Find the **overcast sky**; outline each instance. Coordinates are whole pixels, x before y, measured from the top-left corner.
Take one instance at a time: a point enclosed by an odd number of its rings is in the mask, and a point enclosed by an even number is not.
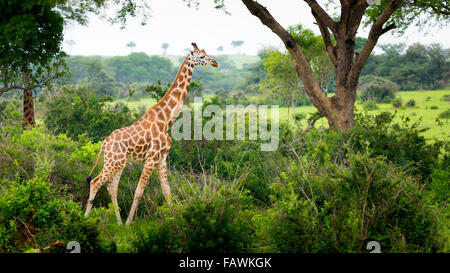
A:
[[[222,11],[213,9],[213,0],[201,1],[200,9],[188,8],[182,0],[150,0],[151,16],[146,26],[142,26],[139,19],[130,18],[125,29],[121,29],[119,24],[113,25],[94,16],[90,16],[90,22],[88,26],[71,25],[65,31],[65,41],[63,45],[65,51],[72,55],[101,55],[105,56],[120,55],[128,55],[131,49],[125,46],[130,41],[137,43],[134,52],[144,52],[150,55],[162,54],[161,44],[165,42],[169,44],[167,55],[184,55],[184,49],[190,46],[190,42],[195,42],[209,54],[218,54],[217,48],[223,45],[225,55],[239,53],[250,55],[256,55],[258,51],[265,46],[271,46],[282,48],[281,40],[248,11],[242,2],[237,0],[229,0],[225,2],[232,15],[227,15]],[[300,23],[319,34],[317,26],[313,24],[313,18],[308,7],[303,1],[293,0],[261,1],[257,1],[263,4],[280,23],[284,27]],[[402,37],[386,34],[380,38],[379,43],[402,42],[409,44],[416,42],[428,44],[434,42],[439,42],[449,49],[450,45],[450,28],[446,27],[442,28],[428,28],[427,35],[415,28],[410,28]],[[231,46],[231,40],[243,40],[244,44],[240,47],[238,51]],[[366,37],[368,31],[363,29],[359,31],[358,36]],[[68,46],[67,40],[72,40],[76,43],[72,46]]]

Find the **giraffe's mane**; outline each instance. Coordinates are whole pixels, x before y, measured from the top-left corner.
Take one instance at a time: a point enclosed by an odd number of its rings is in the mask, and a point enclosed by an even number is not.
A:
[[[182,69],[187,61],[189,56],[187,56],[180,66],[180,67],[176,76],[171,86],[162,98],[154,105],[149,109],[152,109],[160,105],[162,101],[164,101],[170,92],[172,89],[173,91],[174,82],[175,84],[177,77],[178,79],[180,72],[181,74]],[[186,86],[186,90],[188,87],[189,86]]]

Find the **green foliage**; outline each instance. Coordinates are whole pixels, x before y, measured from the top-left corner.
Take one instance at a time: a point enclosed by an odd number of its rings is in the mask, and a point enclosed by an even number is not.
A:
[[[33,89],[37,87],[51,87],[53,82],[66,76],[65,65],[64,61],[65,53],[61,49],[61,45],[63,38],[63,27],[64,23],[63,18],[59,12],[55,9],[57,2],[50,0],[35,1],[26,0],[22,1],[2,1],[0,4],[0,9],[2,13],[0,17],[0,35],[2,38],[0,41],[0,82],[2,85],[0,88],[0,95],[10,90],[25,89]]]
[[[168,82],[165,87],[161,85],[161,81],[159,80],[158,80],[156,85],[150,84],[143,90],[148,93],[149,93],[150,97],[156,100],[157,101],[161,100],[161,99],[166,93],[169,89],[172,83]]]
[[[405,105],[407,107],[415,107],[416,105],[416,101],[414,99],[410,99]]]
[[[351,145],[355,150],[360,151],[368,144],[370,148],[375,156],[381,155],[386,157],[387,160],[397,166],[401,166],[420,178],[423,181],[427,181],[437,162],[440,149],[444,143],[437,141],[433,143],[428,143],[420,133],[427,129],[419,129],[419,122],[410,123],[408,118],[403,118],[401,123],[393,123],[394,115],[387,112],[375,116],[365,115],[367,116],[356,115],[355,120],[355,126],[352,131],[347,133],[349,137]]]
[[[47,96],[44,101],[44,112],[45,110],[44,122],[47,128],[57,134],[64,133],[74,139],[78,139],[80,135],[84,135],[96,141],[102,140],[114,130],[132,124],[137,118],[134,112],[125,105],[121,104],[115,104],[108,106],[108,103],[112,101],[112,98],[107,96],[101,97],[83,87],[68,87],[68,88]]]
[[[274,101],[274,96],[280,97],[282,103],[279,104],[288,106],[295,105],[303,105],[306,97],[303,93],[304,86],[297,73],[295,61],[289,53],[284,53],[277,50],[267,50],[260,54],[262,61],[267,72],[267,76],[263,81],[260,87],[261,91],[268,97],[268,101]],[[315,36],[311,30],[306,29],[301,25],[296,25],[288,28],[288,31],[295,41],[299,46],[307,59],[311,64],[315,78],[317,79],[323,90],[327,91],[333,74],[333,67],[326,53],[323,49],[325,45],[321,36]]]
[[[363,109],[369,111],[373,110],[377,110],[378,108],[377,103],[372,100],[370,100],[366,102],[363,105]]]
[[[116,81],[110,74],[111,73],[106,72],[105,68],[102,63],[99,59],[91,58],[93,59],[87,59],[83,62],[86,67],[86,73],[87,77],[79,83],[88,89],[94,90],[97,95],[102,96],[106,95],[116,97],[123,96],[124,85]]]
[[[2,1],[0,4],[0,9],[2,13],[0,20],[0,35],[2,38],[0,41],[0,66],[7,64],[13,68],[23,69],[23,67],[37,66],[44,65],[60,52],[60,45],[63,39],[63,19],[59,13],[54,10],[55,6],[55,1],[49,0],[35,2],[37,1],[24,0],[26,1]]]
[[[332,78],[334,74],[332,62],[329,59],[327,52],[324,50],[325,46],[322,35],[316,36],[313,31],[305,28],[300,24],[298,25],[290,26],[287,30],[297,44],[301,48],[303,53],[311,65],[312,70],[315,77],[319,84],[325,92],[329,89]]]
[[[380,242],[383,252],[407,252],[436,251],[442,248],[442,239],[436,234],[440,227],[436,219],[437,213],[414,180],[390,165],[382,157],[374,157],[368,153],[360,154],[349,154],[345,161],[337,166],[330,157],[321,162],[317,156],[326,151],[327,144],[319,141],[316,146],[315,158],[303,157],[288,162],[278,181],[271,186],[273,205],[265,214],[258,214],[253,219],[261,240],[266,241],[277,252],[365,252],[366,243],[372,240]]]
[[[445,110],[447,111],[442,112],[439,114],[439,118],[446,119],[450,119],[450,109]]]
[[[28,248],[46,248],[56,241],[60,241],[66,244],[71,241],[76,241],[80,243],[82,252],[98,252],[107,250],[99,238],[98,219],[90,217],[86,219],[83,215],[80,206],[72,201],[68,200],[68,196],[63,192],[51,188],[46,173],[48,171],[45,164],[33,179],[22,181],[17,180],[13,181],[8,181],[2,180],[2,186],[0,198],[0,252],[16,252],[23,251]],[[50,248],[51,251],[61,251],[66,252],[66,249],[54,249]]]
[[[429,107],[431,108],[429,109],[435,110],[439,109],[439,107],[435,105],[433,105]]]
[[[397,108],[401,107],[403,103],[402,104],[402,99],[399,97],[395,97],[392,101],[392,105]]]
[[[436,89],[445,87],[447,85],[446,74],[450,67],[450,50],[445,48],[438,44],[424,45],[417,43],[410,46],[406,49],[404,44],[394,44],[380,45],[385,53],[378,55],[372,54],[369,58],[361,74],[362,75],[370,75],[382,77],[390,80],[398,85],[400,90]]]
[[[366,101],[375,101],[378,103],[388,103],[395,98],[395,93],[399,90],[396,84],[384,78],[379,77],[375,76],[363,76],[360,80],[360,95],[361,100]]]
[[[149,82],[156,85],[158,79],[165,83],[174,79],[174,69],[171,62],[168,59],[156,56],[149,56],[144,53],[133,53],[127,56],[118,56],[106,59],[104,61],[107,66],[110,67],[115,75],[115,79],[119,82],[125,83],[144,82]]]
[[[251,104],[251,103],[245,93],[240,91],[236,92],[230,92],[223,89],[221,89],[216,91],[216,95],[210,100],[217,100],[218,104],[224,107],[227,105],[240,105],[247,106]]]
[[[450,171],[448,167],[445,169],[440,169],[438,168],[433,170],[433,172],[431,175],[431,179],[432,181],[430,185],[431,191],[433,192],[435,200],[440,204],[444,204],[449,202],[448,201],[450,194],[450,180],[448,179],[450,176]]]
[[[174,198],[170,207],[164,206],[158,210],[161,220],[151,223],[148,228],[139,232],[136,239],[131,243],[137,252],[162,253],[172,252],[193,253],[238,253],[243,252],[245,247],[249,246],[251,242],[251,230],[250,221],[245,210],[249,200],[245,193],[240,191],[236,185],[216,180],[212,178],[204,181],[204,185],[190,182],[178,176],[176,199]]]
[[[262,152],[260,148],[261,140],[248,140],[248,134],[245,140],[207,140],[209,141],[185,140],[173,141],[170,154],[168,158],[170,165],[179,170],[196,173],[215,173],[220,179],[231,181],[239,178],[242,179],[242,187],[250,193],[257,203],[263,203],[267,204],[269,201],[269,186],[271,182],[271,177],[278,172],[277,165],[268,159],[278,158],[278,155],[265,152]],[[202,107],[204,108],[209,104],[215,104],[221,106],[220,100],[216,97],[212,97],[211,99],[204,102]],[[284,123],[280,129],[282,134],[289,130]],[[203,125],[211,118],[203,118]],[[193,126],[191,126],[191,136],[193,136],[194,130]],[[226,133],[226,123],[224,123],[223,132]],[[227,112],[222,108],[224,118]],[[249,127],[247,117],[245,128]],[[234,124],[235,128],[236,133],[236,124]]]
[[[404,32],[409,26],[414,25],[420,28],[424,28],[426,25],[435,24],[433,25],[439,24],[446,25],[448,22],[448,18],[450,7],[446,1],[436,0],[409,0],[407,1],[402,1],[398,9],[395,10],[387,23],[394,23],[398,29],[399,32]],[[370,5],[366,11],[364,23],[366,26],[373,23],[391,1],[385,0],[381,0],[381,5]]]

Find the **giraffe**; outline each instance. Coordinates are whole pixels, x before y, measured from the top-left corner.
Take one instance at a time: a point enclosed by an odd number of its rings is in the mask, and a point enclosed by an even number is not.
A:
[[[198,65],[210,65],[217,67],[217,62],[206,54],[205,50],[200,50],[195,43],[192,43],[194,50],[189,53],[183,62],[170,88],[159,102],[150,108],[138,121],[131,125],[114,131],[103,140],[94,166],[87,178],[90,188],[90,192],[85,215],[86,217],[91,210],[96,193],[105,182],[109,181],[107,189],[113,203],[118,224],[122,223],[117,201],[117,192],[121,174],[128,160],[144,163],[144,167],[140,177],[138,185],[135,191],[133,202],[125,225],[130,224],[135,216],[138,204],[152,172],[156,168],[164,196],[169,205],[171,192],[167,179],[167,171],[166,160],[172,142],[168,131],[182,108],[194,67]],[[91,175],[99,161],[100,155],[104,151],[104,165],[99,175],[91,180]]]

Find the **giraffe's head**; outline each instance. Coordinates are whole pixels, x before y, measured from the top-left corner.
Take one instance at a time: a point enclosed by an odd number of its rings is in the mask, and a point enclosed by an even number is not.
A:
[[[191,43],[194,48],[194,50],[189,53],[188,58],[189,56],[189,61],[195,65],[211,65],[214,67],[218,67],[218,63],[212,58],[207,55],[204,49],[200,50],[197,46],[196,43]]]

